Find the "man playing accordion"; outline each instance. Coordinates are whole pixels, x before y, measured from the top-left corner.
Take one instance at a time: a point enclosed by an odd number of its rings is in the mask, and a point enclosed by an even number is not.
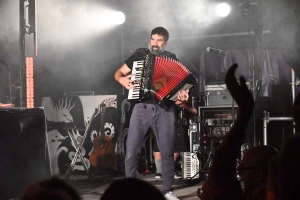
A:
[[[158,147],[161,153],[162,167],[162,180],[163,184],[162,188],[162,192],[167,199],[178,199],[172,191],[172,184],[174,180],[174,173],[173,142],[175,138],[175,118],[172,106],[170,108],[166,109],[161,106],[154,95],[150,95],[150,98],[144,99],[136,103],[133,109],[131,117],[126,145],[125,170],[126,177],[135,177],[137,169],[137,162],[138,156],[144,144],[144,139],[150,126],[151,127],[156,137]],[[128,90],[134,89],[134,85],[133,81],[135,74],[130,74],[133,70],[133,62],[145,59],[145,52],[137,51],[127,59],[121,68],[116,71],[114,76],[117,81]],[[164,50],[168,43],[169,35],[168,31],[162,27],[152,29],[148,52],[149,50],[151,54],[165,56],[177,61],[176,55]],[[189,96],[188,94],[189,90],[184,90],[176,93],[178,98],[173,103],[173,105],[179,105],[186,103]]]

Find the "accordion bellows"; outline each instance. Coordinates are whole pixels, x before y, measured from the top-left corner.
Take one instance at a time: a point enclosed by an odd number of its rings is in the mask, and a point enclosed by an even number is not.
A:
[[[168,95],[176,86],[180,84],[180,82],[186,78],[190,73],[185,67],[184,65],[174,59],[162,57],[156,57],[155,59],[155,63],[153,73],[152,84],[155,89],[155,95],[158,101],[160,101]]]

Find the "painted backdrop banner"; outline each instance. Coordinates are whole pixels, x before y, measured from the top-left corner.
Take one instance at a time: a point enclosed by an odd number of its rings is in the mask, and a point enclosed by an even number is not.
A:
[[[83,96],[47,97],[42,97],[42,105],[44,108],[46,114],[47,126],[47,137],[49,144],[49,149],[51,161],[52,174],[65,174],[65,173],[73,159],[76,152],[69,135],[72,134],[76,141],[82,141],[86,129],[90,122],[95,109],[99,109],[100,105],[104,103],[106,107],[104,129],[105,135],[109,136],[114,144],[116,143],[117,135],[116,127],[117,113],[117,95],[97,95],[93,96]],[[90,165],[89,160],[89,156],[93,150],[93,141],[95,136],[99,135],[100,125],[100,117],[95,116],[95,117],[91,124],[91,131],[86,135],[81,152],[84,159],[89,168]],[[74,170],[84,171],[84,170],[81,160],[78,158],[74,167]]]

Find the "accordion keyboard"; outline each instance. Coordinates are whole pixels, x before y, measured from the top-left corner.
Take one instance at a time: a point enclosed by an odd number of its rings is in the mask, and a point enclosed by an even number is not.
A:
[[[199,161],[197,157],[197,153],[185,152],[183,152],[183,157],[182,162],[183,160],[182,173],[183,179],[194,179],[199,178],[199,172],[200,168],[199,165]]]
[[[136,75],[133,77],[131,77],[132,82],[133,80],[134,86],[133,88],[129,90],[128,97],[128,99],[139,99],[140,95],[141,88],[140,87],[140,82],[141,82],[144,60],[140,60],[142,61],[137,61],[133,62],[132,73]]]

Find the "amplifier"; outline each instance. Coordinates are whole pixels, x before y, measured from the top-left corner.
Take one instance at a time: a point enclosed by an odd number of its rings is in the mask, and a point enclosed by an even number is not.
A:
[[[200,110],[201,118],[201,133],[203,136],[207,136],[212,137],[212,136],[221,137],[225,135],[230,129],[236,117],[237,113],[237,107],[232,108],[231,106],[209,106],[205,107],[200,107],[199,112]]]
[[[205,93],[208,94],[208,93],[213,94],[229,94],[229,92],[225,83],[221,82],[223,83],[217,83],[209,84],[205,85]],[[246,82],[246,84],[248,88],[249,90],[250,88],[250,83],[248,82]]]
[[[233,122],[232,117],[230,114],[224,114],[226,115],[216,116],[218,118],[211,118],[205,119],[205,122],[207,126],[223,126],[228,127],[228,126],[230,127],[231,126]]]
[[[209,92],[217,94],[218,92],[218,94],[222,93],[220,92],[229,93],[227,89],[227,88],[226,84],[214,84],[212,85],[206,85],[205,87],[205,91],[208,92]]]
[[[232,105],[233,101],[233,99],[230,94],[209,94],[208,93],[206,102],[207,106],[228,106]]]
[[[207,84],[205,87],[206,102],[206,106],[227,106],[232,105],[233,101],[233,99],[230,94],[225,83],[214,83],[212,84]],[[247,87],[250,89],[251,88],[249,82],[246,82]]]
[[[49,178],[52,176],[51,172],[49,152],[48,149],[48,142],[46,139],[46,120],[44,110],[43,108],[1,108],[0,111],[0,176],[0,199],[14,199],[21,196],[24,191],[29,184]]]
[[[223,138],[227,133],[230,129],[233,124],[237,114],[238,110],[238,108],[236,104],[235,107],[229,106],[211,106],[199,107],[198,111],[201,117],[201,122],[200,133],[201,137],[200,143],[200,147],[204,152],[208,152],[217,148],[218,145],[222,143]]]

